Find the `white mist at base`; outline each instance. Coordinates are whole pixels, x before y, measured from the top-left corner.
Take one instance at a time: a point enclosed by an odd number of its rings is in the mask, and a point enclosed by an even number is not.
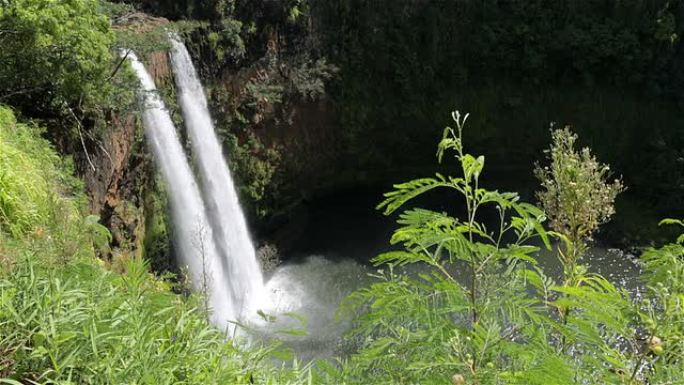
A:
[[[197,161],[204,200],[206,204],[207,216],[212,226],[214,239],[220,259],[216,264],[221,264],[226,274],[224,283],[228,286],[231,296],[232,306],[237,312],[238,318],[253,312],[264,302],[264,286],[263,277],[249,233],[244,214],[241,208],[233,180],[214,129],[203,88],[186,47],[176,35],[170,35],[171,45],[170,57],[178,93],[178,100],[189,136],[194,157]]]
[[[351,328],[350,315],[337,312],[342,301],[355,290],[369,285],[372,281],[370,274],[375,270],[352,259],[331,259],[321,255],[311,255],[306,258],[284,263],[276,269],[266,284],[267,300],[263,303],[262,310],[265,317],[254,316],[245,321],[255,337],[262,341],[278,341],[286,348],[295,352],[297,359],[306,362],[316,359],[333,358],[347,354],[348,344],[342,336]]]
[[[154,154],[156,162],[167,185],[173,227],[174,243],[181,266],[186,268],[193,288],[200,292],[206,292],[211,313],[210,321],[223,329],[228,330],[228,322],[236,319],[237,312],[233,305],[232,295],[226,284],[227,280],[215,240],[214,232],[208,221],[204,204],[187,159],[170,116],[157,91],[153,79],[133,52],[128,54],[133,69],[140,81],[139,97],[142,104],[145,134]]]

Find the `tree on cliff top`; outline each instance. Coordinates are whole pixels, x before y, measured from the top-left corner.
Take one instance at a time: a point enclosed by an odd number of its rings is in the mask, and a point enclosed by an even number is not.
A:
[[[0,0],[0,54],[0,101],[17,100],[31,104],[36,108],[62,102],[72,103],[100,96],[109,75],[112,54],[109,49],[113,39],[108,19],[98,11],[100,3],[96,0],[68,0],[64,1],[46,0]]]

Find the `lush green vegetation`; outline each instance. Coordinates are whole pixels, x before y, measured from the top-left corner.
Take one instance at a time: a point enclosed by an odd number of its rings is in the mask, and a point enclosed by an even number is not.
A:
[[[682,58],[677,44],[682,26],[677,22],[684,12],[680,3],[664,1],[622,3],[558,1],[553,3],[521,1],[467,1],[444,4],[398,1],[383,5],[353,0],[342,0],[315,4],[326,27],[327,44],[343,71],[338,98],[342,98],[343,119],[349,120],[348,128],[390,129],[393,122],[410,118],[400,128],[423,127],[413,124],[438,119],[435,109],[444,110],[445,99],[458,97],[469,89],[513,81],[520,91],[507,90],[508,108],[515,107],[529,99],[524,84],[543,84],[545,88],[581,84],[595,88],[602,85],[636,85],[652,92],[677,97],[683,80],[676,63]],[[376,87],[364,87],[372,79]]]
[[[60,159],[56,153],[49,150],[49,145],[46,141],[36,139],[40,132],[36,127],[16,124],[13,113],[8,109],[4,107],[0,111],[0,164],[2,171],[0,178],[0,228],[6,234],[18,236],[39,226],[46,226],[50,221],[51,215],[49,202],[59,201],[59,194],[65,187],[75,184],[73,178],[66,177]],[[74,210],[67,205],[63,208],[67,213]]]
[[[361,312],[353,334],[360,343],[360,350],[352,356],[347,370],[353,384],[368,381],[398,384],[431,383],[477,384],[665,384],[681,382],[684,365],[684,314],[681,307],[681,275],[684,270],[683,238],[660,249],[650,249],[641,257],[645,267],[643,282],[647,289],[645,296],[636,298],[598,274],[590,274],[579,262],[590,233],[612,213],[614,197],[621,189],[620,181],[606,183],[606,167],[596,162],[587,148],[579,152],[572,146],[576,137],[567,129],[554,131],[550,168],[540,169],[544,190],[539,194],[556,231],[547,233],[542,226],[546,218],[544,211],[519,200],[518,194],[480,188],[486,158],[469,154],[463,149],[462,130],[467,118],[454,113],[455,129],[447,128],[437,151],[440,161],[447,150],[455,151],[460,177],[435,176],[396,185],[379,206],[389,215],[413,198],[439,187],[453,190],[466,208],[463,218],[423,209],[409,209],[401,215],[391,242],[402,245],[404,249],[379,255],[374,262],[385,267],[378,276],[379,282],[350,296],[347,305]],[[533,238],[540,238],[544,247],[550,247],[549,235],[558,237],[562,242],[556,253],[565,270],[559,282],[544,273],[534,256],[539,249]],[[418,277],[395,273],[396,267],[414,263],[428,266]],[[486,224],[479,219],[488,208],[498,216],[498,221]],[[457,271],[467,271],[466,280],[454,278]]]
[[[98,0],[77,0],[65,2],[22,0],[8,2],[0,7],[0,42],[3,46],[0,61],[0,101],[14,105],[29,113],[45,118],[58,119],[61,124],[69,122],[68,126],[82,125],[85,118],[95,116],[103,119],[106,110],[130,105],[133,95],[127,88],[116,87],[126,80],[115,71],[116,53],[112,51],[115,38],[108,17],[104,14]]]
[[[642,250],[640,292],[632,292],[588,270],[588,249],[599,230],[620,211],[619,200],[626,185],[644,205],[680,215],[684,154],[681,110],[683,82],[682,1],[554,1],[363,2],[358,0],[257,2],[188,0],[169,3],[149,0],[113,4],[92,0],[0,0],[0,102],[12,107],[0,106],[0,384],[210,384],[560,384],[666,385],[684,382],[684,234],[672,243]],[[396,249],[372,260],[380,269],[373,285],[351,294],[340,311],[355,320],[346,341],[353,351],[336,363],[316,362],[303,366],[284,357],[276,346],[249,345],[209,325],[202,298],[188,293],[181,280],[153,274],[169,270],[170,232],[163,190],[152,174],[125,179],[139,195],[110,209],[122,219],[142,215],[145,226],[131,243],[88,211],[88,199],[76,169],[97,169],[93,156],[110,157],[100,142],[114,120],[132,112],[133,85],[116,49],[132,47],[147,57],[164,50],[166,20],[151,19],[129,26],[126,21],[140,16],[137,7],[186,22],[174,22],[198,60],[221,135],[256,218],[285,207],[300,192],[297,183],[315,185],[321,181],[296,176],[303,159],[296,151],[283,151],[272,132],[292,126],[298,107],[329,94],[339,129],[335,151],[341,165],[374,178],[393,178],[395,169],[433,167],[418,151],[433,144],[432,128],[441,126],[443,112],[456,101],[475,111],[474,120],[455,112],[437,147],[440,174],[395,185],[378,207],[389,216],[433,189],[446,189],[456,196],[447,213],[412,207],[400,214],[391,242]],[[568,128],[551,131],[549,156],[536,167],[539,206],[524,201],[519,193],[499,191],[489,168],[528,168],[549,143],[546,124],[553,119],[571,120],[600,158],[611,162],[625,179],[616,179],[588,148],[577,149],[579,137]],[[538,263],[540,248],[548,248],[564,270],[554,277]],[[141,136],[128,138],[140,168],[147,160]],[[163,93],[173,107],[174,86],[162,83]],[[636,210],[634,227],[646,226],[646,213]],[[319,171],[332,186],[337,169]],[[56,143],[62,152],[77,154],[77,165],[54,149]],[[661,224],[684,228],[683,221],[668,219]],[[464,141],[489,158],[468,153]],[[419,273],[402,272],[410,265]]]
[[[1,54],[0,80],[5,88],[2,97],[7,98],[13,95],[23,95],[36,100],[55,92],[57,101],[73,102],[83,97],[101,94],[109,74],[109,64],[111,57],[109,46],[113,37],[107,18],[98,12],[98,2],[91,0],[71,1],[67,3],[28,0],[7,2],[0,9],[0,38],[4,48]]]
[[[550,246],[549,235],[560,237],[568,247],[573,232],[557,224],[557,232],[547,233],[542,225],[546,218],[544,211],[520,200],[517,194],[481,188],[486,158],[466,153],[461,139],[467,117],[454,113],[455,128],[446,128],[437,152],[440,160],[450,151],[455,152],[461,176],[424,178],[397,185],[380,205],[388,214],[429,190],[442,187],[454,190],[463,201],[465,217],[413,208],[403,213],[391,242],[403,245],[404,250],[381,254],[373,262],[386,267],[375,284],[352,295],[346,305],[359,315],[350,338],[358,343],[358,351],[337,368],[322,364],[315,367],[278,369],[268,363],[271,348],[245,348],[236,340],[226,340],[222,332],[208,325],[200,301],[171,293],[171,284],[153,277],[142,260],[124,261],[122,274],[109,271],[96,257],[108,245],[109,233],[91,216],[85,216],[78,184],[36,128],[16,122],[10,110],[2,107],[0,126],[3,170],[24,172],[2,172],[1,251],[3,270],[0,280],[0,372],[5,382],[62,383],[186,383],[354,383],[557,384],[587,383],[662,384],[680,380],[684,364],[684,311],[680,306],[684,288],[684,235],[676,243],[644,252],[646,295],[633,300],[626,291],[574,264],[559,283],[544,274],[535,259],[537,237],[546,248]],[[556,223],[566,223],[566,214],[600,212],[602,216],[579,215],[571,228],[593,228],[612,214],[612,202],[621,185],[606,182],[605,168],[585,150],[577,152],[572,145],[575,137],[566,129],[554,132],[550,169],[539,173],[545,181],[542,202],[552,202],[558,192],[560,205],[545,207]],[[420,264],[427,268],[418,276],[395,273],[397,265]],[[496,226],[480,222],[479,215],[490,208],[500,217]],[[594,200],[575,200],[586,195],[607,197],[600,208],[593,205]],[[454,278],[456,269],[468,272],[466,281]],[[556,163],[570,160],[572,167],[556,167]],[[566,259],[569,251],[561,247],[558,258]]]
[[[581,2],[499,1],[418,2],[401,0],[389,4],[350,0],[318,1],[182,1],[169,4],[152,0],[138,0],[136,7],[174,19],[202,20],[199,27],[186,34],[207,85],[213,112],[227,144],[237,143],[249,157],[233,155],[245,196],[260,214],[274,214],[306,194],[307,186],[328,186],[362,179],[368,183],[388,183],[397,178],[410,178],[432,167],[432,139],[444,123],[443,112],[457,105],[474,113],[467,139],[475,150],[489,153],[491,172],[511,174],[524,190],[533,184],[528,172],[546,144],[548,123],[573,124],[582,139],[624,176],[631,189],[621,197],[616,229],[611,229],[611,239],[642,237],[651,240],[658,215],[683,214],[677,202],[684,177],[679,169],[662,171],[682,157],[681,90],[684,86],[684,75],[681,69],[684,4],[680,1]],[[331,119],[318,122],[321,131],[333,133],[308,148],[282,132],[297,131],[296,107],[322,95],[324,89]],[[315,159],[323,166],[314,170],[300,165],[317,154],[318,145],[324,145],[332,160],[332,168],[322,155]],[[273,169],[273,173],[251,172],[256,162],[261,170]],[[510,134],[525,145],[509,146]],[[636,216],[644,218],[641,226],[631,226]]]
[[[473,149],[489,154],[490,171],[516,179],[520,189],[530,187],[529,170],[546,146],[548,123],[572,124],[582,139],[619,172],[630,187],[621,200],[637,200],[645,207],[657,208],[662,215],[683,215],[679,200],[683,168],[668,167],[682,157],[682,91],[684,84],[682,37],[684,25],[684,4],[680,1],[474,1],[420,2],[401,0],[385,3],[350,0],[312,2],[313,13],[324,42],[320,45],[341,71],[329,88],[338,114],[349,166],[368,171],[381,181],[390,169],[407,179],[420,174],[409,168],[431,169],[430,147],[445,122],[443,113],[456,105],[474,114],[466,136]],[[618,222],[625,225],[627,211],[618,212]],[[649,228],[640,209],[641,229]],[[634,239],[638,230],[627,235]]]
[[[283,384],[304,382],[309,376],[308,368],[277,370],[267,362],[272,348],[244,349],[238,341],[226,340],[223,332],[209,325],[198,301],[194,296],[188,298],[172,293],[170,284],[151,275],[146,263],[141,260],[125,261],[122,275],[107,269],[97,255],[109,243],[109,232],[83,211],[84,196],[76,181],[49,144],[39,137],[38,128],[16,123],[10,109],[0,106],[0,192],[0,264],[0,383],[99,384],[129,383],[160,384],[254,383]]]

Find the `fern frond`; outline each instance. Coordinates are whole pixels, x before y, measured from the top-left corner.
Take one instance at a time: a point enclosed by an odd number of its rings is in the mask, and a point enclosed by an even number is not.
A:
[[[374,266],[389,263],[395,264],[401,266],[413,263],[423,262],[431,264],[435,261],[424,253],[419,253],[403,251],[393,251],[391,252],[384,253],[377,256],[371,260]]]
[[[396,210],[410,200],[426,192],[439,187],[444,187],[455,188],[456,186],[454,182],[448,181],[442,176],[437,173],[436,178],[423,178],[414,180],[404,183],[394,185],[395,190],[384,194],[385,199],[375,209],[384,209],[383,214],[386,215],[392,214]]]
[[[396,230],[390,240],[391,244],[402,244],[410,252],[432,256],[430,260],[436,263],[440,259],[442,250],[448,250],[450,259],[466,259],[469,254],[469,242],[464,234],[469,230],[455,218],[451,217],[446,214],[423,209],[413,209],[402,213],[398,222],[405,225]],[[475,226],[473,232],[482,231],[480,227]]]
[[[437,212],[430,210],[419,208],[404,211],[400,216],[397,222],[398,223],[407,227],[413,227],[417,228],[419,227],[442,228],[452,228],[457,224],[457,220],[443,212]]]

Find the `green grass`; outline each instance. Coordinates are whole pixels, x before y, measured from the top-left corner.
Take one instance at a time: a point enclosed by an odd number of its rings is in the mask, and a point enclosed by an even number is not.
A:
[[[239,339],[228,339],[222,331],[208,324],[206,314],[201,311],[198,298],[176,295],[168,282],[155,278],[144,261],[138,259],[126,260],[122,274],[107,270],[97,255],[108,244],[109,232],[96,222],[98,218],[84,214],[83,194],[68,168],[33,126],[17,123],[11,111],[0,106],[0,297],[0,384],[213,384],[295,384],[311,382],[313,374],[308,366],[300,367],[296,362],[285,368],[272,364],[276,346],[249,346]]]
[[[59,171],[61,167],[59,158],[46,141],[39,138],[37,129],[32,126],[17,123],[10,109],[0,107],[0,229],[13,235],[17,236],[35,227],[46,224],[49,219],[50,200],[60,200],[61,186],[64,179],[60,177]]]
[[[168,284],[151,278],[145,265],[138,261],[130,262],[124,275],[106,271],[94,263],[72,262],[57,270],[44,269],[27,256],[10,277],[0,280],[0,356],[5,357],[5,362],[0,361],[0,376],[41,383],[113,384],[127,383],[156,384],[204,384],[291,383],[297,383],[306,371],[278,370],[266,362],[272,348],[244,348],[237,342],[226,340],[223,333],[207,324],[205,316],[195,305],[195,301],[183,299],[169,291]]]

